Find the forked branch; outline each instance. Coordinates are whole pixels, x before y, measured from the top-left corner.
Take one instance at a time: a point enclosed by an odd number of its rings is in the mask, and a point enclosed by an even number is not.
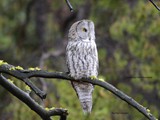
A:
[[[22,80],[27,79],[34,77],[51,78],[61,79],[69,81],[77,81],[69,76],[67,73],[57,72],[49,72],[41,70],[30,70],[16,69],[17,67],[7,64],[3,64],[1,65],[0,66],[0,73],[5,73],[15,77]],[[150,112],[150,110],[144,107],[137,102],[132,98],[127,95],[110,84],[106,82],[100,80],[98,79],[86,78],[84,79],[80,79],[82,80],[78,82],[86,82],[91,83],[98,86],[102,87],[107,90],[108,90],[115,95],[132,106],[136,109],[146,117],[150,120],[157,120]],[[13,83],[6,82],[7,80],[2,76],[0,78],[1,80],[0,84],[10,92],[21,100],[22,101],[25,103],[33,110],[42,117],[46,111],[42,110],[42,108],[41,108],[35,104],[33,100],[30,100],[29,96],[27,96],[25,92],[21,91],[20,89],[15,86],[14,88],[11,84]],[[64,118],[66,119],[67,113],[68,112],[62,109],[57,109],[60,110],[57,115],[63,116],[61,118],[61,119]],[[17,92],[21,93],[18,97],[16,94],[16,93]],[[24,101],[23,99],[24,95],[26,98]],[[53,112],[54,114],[49,114],[51,115],[55,115],[55,113]],[[33,109],[33,106],[34,104],[35,109]],[[12,71],[13,66],[15,68]],[[25,100],[28,99],[27,103]],[[15,93],[12,93],[14,91]],[[55,110],[57,111],[56,108]],[[62,114],[59,113],[64,113]],[[38,108],[38,112],[37,110]]]
[[[0,85],[2,86],[11,93],[23,102],[34,111],[44,120],[51,120],[51,118],[49,117],[54,116],[60,116],[60,120],[65,120],[67,119],[63,119],[61,118],[65,115],[66,117],[68,114],[66,109],[55,108],[53,109],[47,109],[47,110],[45,109],[33,100],[29,95],[29,94],[23,91],[8,80],[2,75],[0,75]]]

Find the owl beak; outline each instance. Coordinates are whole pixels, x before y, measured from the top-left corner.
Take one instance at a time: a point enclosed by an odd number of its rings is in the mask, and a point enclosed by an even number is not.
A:
[[[93,33],[89,33],[88,37],[89,35],[89,41],[92,41],[93,40],[94,42],[94,38],[92,34]]]
[[[90,31],[88,34],[88,38],[90,42],[92,40],[92,36]]]

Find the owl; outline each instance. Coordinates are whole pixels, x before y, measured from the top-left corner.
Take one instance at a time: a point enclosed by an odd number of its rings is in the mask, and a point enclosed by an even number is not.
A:
[[[81,79],[82,78],[86,78],[93,77],[91,76],[97,77],[98,73],[98,56],[97,49],[95,41],[95,35],[94,24],[92,21],[88,20],[82,20],[74,23],[69,30],[68,37],[68,43],[66,49],[66,62],[70,76],[77,80]],[[75,82],[71,82],[73,87],[76,92],[79,99],[84,112],[85,113],[90,113],[92,108],[92,93],[94,89],[94,87],[92,84],[84,82],[77,82],[73,81]]]

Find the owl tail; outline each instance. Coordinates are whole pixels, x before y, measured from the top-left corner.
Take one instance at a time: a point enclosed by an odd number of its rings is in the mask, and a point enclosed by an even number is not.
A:
[[[80,101],[81,105],[83,109],[83,112],[86,114],[91,113],[92,107],[92,92],[94,89],[93,85],[89,83],[81,82],[82,83],[78,82],[72,82],[72,84],[75,90]]]

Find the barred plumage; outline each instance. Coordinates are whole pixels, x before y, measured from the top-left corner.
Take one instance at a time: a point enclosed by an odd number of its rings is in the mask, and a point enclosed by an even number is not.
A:
[[[69,31],[68,38],[68,42],[66,50],[66,61],[70,75],[74,78],[77,79],[85,78],[93,76],[97,77],[98,73],[98,57],[97,50],[96,46],[95,39],[94,25],[92,21],[88,20],[82,20],[77,22],[72,25]],[[72,82],[72,84],[79,98],[84,112],[90,113],[92,108],[92,92],[94,88],[92,84],[88,83],[81,82]]]

